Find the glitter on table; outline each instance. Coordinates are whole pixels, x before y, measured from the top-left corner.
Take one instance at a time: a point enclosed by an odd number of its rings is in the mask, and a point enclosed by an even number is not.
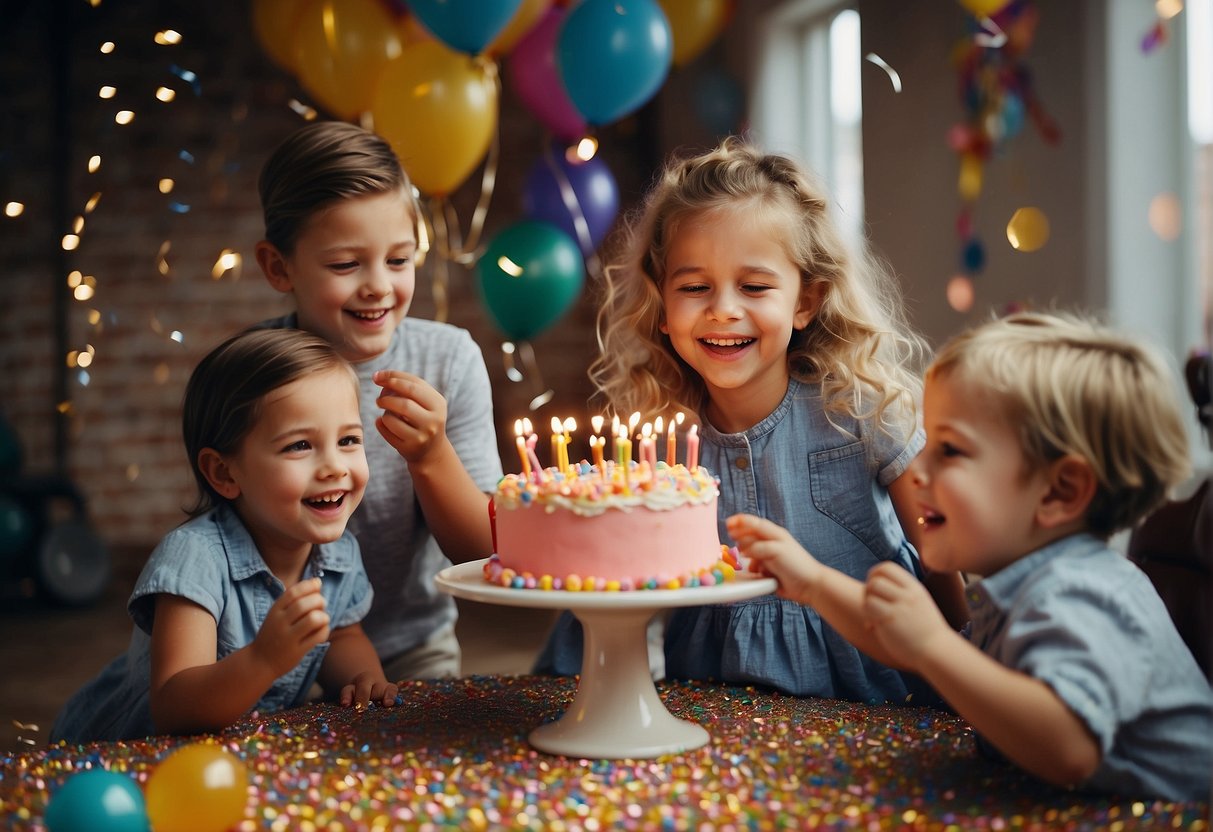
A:
[[[971,729],[952,714],[919,707],[869,706],[835,700],[801,699],[744,688],[695,683],[660,683],[658,687],[670,712],[708,727],[712,742],[695,751],[647,760],[596,761],[545,755],[527,745],[528,731],[563,714],[577,688],[573,678],[491,677],[404,683],[399,706],[358,711],[325,704],[246,719],[216,737],[246,763],[252,784],[243,829],[599,829],[1032,829],[1162,829],[1208,832],[1209,805],[1111,798],[1054,790],[978,753]],[[0,756],[0,828],[40,830],[47,801],[73,773],[96,766],[133,775],[141,784],[171,750],[200,738],[156,737],[141,741],[32,749]]]

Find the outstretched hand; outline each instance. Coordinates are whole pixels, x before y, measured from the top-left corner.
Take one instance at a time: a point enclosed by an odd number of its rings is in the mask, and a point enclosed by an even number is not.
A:
[[[376,420],[376,426],[383,437],[408,462],[414,464],[423,460],[444,438],[447,415],[447,403],[444,397],[428,383],[416,375],[394,370],[384,370],[375,373],[373,380],[383,389],[375,403],[385,411]]]
[[[758,571],[776,578],[779,583],[777,595],[802,603],[807,601],[818,581],[822,567],[795,539],[786,529],[773,522],[753,515],[739,514],[727,518],[726,525],[728,532],[740,551],[749,561],[750,571]]]
[[[939,634],[949,635],[954,632],[945,620],[923,584],[910,572],[896,564],[884,562],[875,566],[869,571],[864,593],[864,611],[868,626],[884,649],[897,656],[913,670],[917,667],[920,659],[928,651],[931,640]]]
[[[257,657],[274,671],[275,676],[281,676],[297,666],[312,648],[328,639],[330,618],[325,609],[326,603],[321,591],[321,579],[314,578],[300,581],[286,590],[272,606],[252,643],[251,648]]]
[[[399,687],[394,683],[387,682],[381,674],[367,671],[356,675],[352,681],[341,689],[339,699],[341,706],[353,706],[360,709],[366,707],[370,701],[386,706],[395,706]]]

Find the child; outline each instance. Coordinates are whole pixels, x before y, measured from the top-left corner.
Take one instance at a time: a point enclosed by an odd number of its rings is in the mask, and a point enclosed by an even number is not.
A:
[[[669,165],[649,196],[631,233],[625,259],[606,270],[606,297],[598,319],[601,353],[590,370],[605,400],[622,413],[698,413],[701,420],[699,462],[720,478],[720,520],[736,512],[757,512],[784,526],[836,567],[857,578],[878,562],[889,561],[918,576],[918,558],[898,519],[899,495],[907,484],[902,474],[924,441],[916,425],[917,377],[909,367],[922,348],[901,317],[892,280],[870,259],[847,251],[820,190],[794,162],[730,139],[711,152]],[[674,610],[664,639],[667,676],[763,684],[791,694],[902,702],[909,691],[901,674],[870,660],[822,622],[813,609],[769,596],[746,602]],[[560,624],[540,660],[539,669],[571,674],[581,667],[577,629]],[[954,573],[936,577],[952,611],[963,609],[959,576]]]
[[[925,396],[926,449],[912,469],[922,527],[922,559],[929,568],[965,570],[985,577],[965,592],[973,616],[970,628],[959,634],[941,619],[922,590],[900,570],[879,564],[864,584],[813,559],[786,531],[753,516],[731,517],[727,526],[744,553],[780,580],[780,594],[817,607],[825,619],[872,656],[922,675],[993,747],[1025,770],[1054,784],[1170,799],[1207,799],[1213,773],[1213,693],[1145,574],[1105,543],[1111,533],[1134,524],[1188,471],[1186,435],[1164,365],[1146,349],[1078,318],[1023,313],[980,327],[947,344],[928,371]]]
[[[362,414],[371,478],[363,505],[351,520],[376,596],[364,625],[391,679],[455,676],[460,673],[460,652],[454,629],[456,610],[452,597],[437,590],[432,578],[449,563],[487,556],[493,551],[485,497],[502,474],[495,436],[490,385],[481,351],[465,330],[441,323],[406,317],[414,295],[419,215],[409,182],[390,146],[376,135],[344,122],[319,122],[299,129],[279,146],[264,167],[259,182],[267,237],[256,246],[256,258],[270,285],[293,296],[296,312],[261,326],[302,328],[325,338],[356,367],[362,391]]]
[[[72,742],[127,740],[157,733],[186,734],[221,730],[252,709],[272,711],[301,705],[316,679],[344,705],[394,704],[398,686],[389,683],[359,622],[371,606],[372,591],[347,522],[363,495],[369,473],[363,449],[356,378],[348,364],[323,340],[298,331],[255,331],[227,340],[201,361],[189,380],[183,406],[184,439],[200,495],[191,520],[166,535],[145,565],[127,606],[136,625],[128,650],[70,699],[52,729],[51,739]]]

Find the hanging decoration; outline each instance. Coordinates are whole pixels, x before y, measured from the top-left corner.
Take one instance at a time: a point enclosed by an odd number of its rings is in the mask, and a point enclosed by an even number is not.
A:
[[[1169,21],[1183,10],[1183,0],[1155,0],[1156,19],[1154,23],[1141,39],[1140,47],[1142,54],[1148,54],[1158,48],[1167,44],[1170,38],[1169,27]]]
[[[970,297],[969,291],[959,289],[957,281],[966,282],[984,269],[987,251],[974,226],[975,207],[983,189],[986,165],[1003,154],[1009,142],[1019,135],[1029,120],[1048,145],[1060,142],[1060,129],[1038,101],[1025,57],[1032,44],[1040,17],[1033,0],[961,0],[961,4],[969,13],[966,38],[955,51],[959,94],[965,118],[950,129],[947,141],[960,160],[957,187],[961,203],[955,229],[960,242],[960,274],[953,279],[948,297]],[[1008,226],[1008,238],[1019,251],[1032,251],[1044,244],[1048,236],[1047,218],[1036,207],[1018,214]]]

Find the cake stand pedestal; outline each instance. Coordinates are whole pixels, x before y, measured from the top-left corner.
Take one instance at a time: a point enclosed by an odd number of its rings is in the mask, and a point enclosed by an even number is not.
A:
[[[451,595],[480,602],[510,606],[571,610],[584,626],[585,648],[580,682],[573,703],[559,720],[535,728],[528,737],[530,744],[543,752],[587,759],[651,758],[698,748],[708,743],[709,735],[701,725],[673,717],[662,702],[651,677],[648,663],[646,627],[656,613],[667,608],[732,602],[775,592],[776,580],[738,571],[734,580],[715,586],[665,590],[567,592],[507,588],[486,583],[483,574],[484,559],[446,568],[435,577],[438,587]]]

